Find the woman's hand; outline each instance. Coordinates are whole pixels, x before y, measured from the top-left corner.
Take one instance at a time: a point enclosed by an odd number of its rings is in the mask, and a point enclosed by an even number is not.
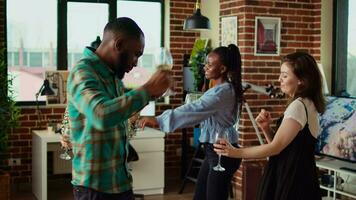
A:
[[[158,123],[156,118],[154,117],[144,117],[140,119],[139,118],[138,125],[141,129],[144,129],[145,126],[154,127],[158,126]]]
[[[136,120],[139,120],[140,116],[139,113],[136,113],[132,115],[128,120],[130,124],[134,124],[138,121]]]
[[[240,153],[238,148],[233,147],[226,139],[219,139],[219,143],[213,144],[214,146],[214,150],[216,153],[224,156],[238,158]]]
[[[270,125],[272,122],[272,120],[270,112],[266,111],[265,109],[261,109],[261,111],[257,117],[256,118],[256,122],[259,127],[264,131],[268,131],[270,129]]]

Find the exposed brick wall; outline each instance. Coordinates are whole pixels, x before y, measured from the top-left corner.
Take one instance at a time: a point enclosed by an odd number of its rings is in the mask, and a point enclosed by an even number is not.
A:
[[[3,159],[4,163],[0,163],[0,169],[6,169],[10,172],[11,176],[11,183],[31,183],[32,165],[32,130],[42,129],[46,129],[48,121],[57,122],[61,122],[64,111],[64,107],[57,107],[59,106],[53,108],[48,106],[46,107],[41,106],[38,113],[36,107],[21,107],[21,113],[19,121],[19,127],[13,130],[12,131],[9,136],[8,151],[6,154],[0,152],[2,158],[21,158],[21,165],[17,166],[9,167],[7,161]],[[5,4],[5,0],[0,0],[0,48],[5,46],[5,28],[6,24]]]
[[[40,129],[46,129],[47,125],[49,121],[61,122],[65,107],[51,107],[47,106],[43,107],[41,105],[40,110],[40,116],[37,111],[36,107],[22,107],[21,110],[20,123],[19,127],[13,130],[10,136],[9,145],[9,158],[21,158],[21,166],[16,166],[10,167],[12,183],[31,183],[32,165],[32,131]]]
[[[184,31],[183,28],[183,24],[185,19],[193,14],[195,5],[195,0],[170,0],[170,47],[174,61],[173,74],[174,79],[177,84],[178,95],[171,97],[170,101],[170,105],[166,105],[158,106],[158,114],[167,109],[173,108],[178,106],[182,104],[183,96],[183,58],[184,54],[190,54],[194,44],[196,38],[198,38],[200,34],[198,32]],[[180,173],[181,160],[180,157],[182,134],[182,130],[178,130],[174,133],[169,133],[166,138],[165,153],[165,169],[166,179],[176,179],[179,177]],[[193,132],[189,131],[190,138]]]
[[[23,107],[21,112],[20,127],[16,129],[11,133],[9,143],[9,157],[14,158],[21,158],[21,166],[11,167],[10,170],[12,179],[12,183],[27,183],[31,182],[32,144],[31,145],[32,135],[32,130],[39,129],[45,129],[49,119],[53,119],[60,122],[65,108],[55,108],[46,106],[40,109],[43,116],[43,121],[39,121],[35,107]],[[182,104],[183,94],[183,62],[182,64],[184,54],[190,54],[192,48],[194,43],[195,39],[199,37],[199,33],[195,32],[183,31],[183,21],[193,13],[195,0],[171,0],[170,3],[170,46],[174,61],[173,76],[178,86],[178,94],[170,99],[170,105],[163,105],[157,106],[157,114],[161,113],[163,110],[176,107]],[[166,177],[168,178],[177,179],[180,174],[180,163],[181,131],[179,130],[174,133],[167,135],[165,149],[166,149],[165,156]],[[1,12],[0,14],[4,16],[0,20],[1,24],[0,37],[1,35],[0,41],[4,41],[4,29],[3,31],[5,16],[2,7],[4,0],[0,0],[0,6]],[[190,131],[189,133],[190,137],[192,135]]]
[[[243,67],[243,80],[258,85],[265,85],[271,83],[278,86],[278,79],[280,67],[280,57],[296,51],[303,51],[308,52],[314,56],[317,60],[320,60],[320,33],[321,11],[321,0],[298,0],[278,1],[268,0],[264,1],[220,0],[220,16],[238,16],[238,44],[242,55]],[[254,56],[255,20],[255,16],[260,16],[281,17],[281,43],[280,56]],[[261,172],[262,167],[266,160],[245,160],[235,176],[235,184],[237,191],[237,195],[236,199],[254,199],[254,192],[250,190],[250,186],[254,187],[258,182],[258,176]],[[284,110],[285,100],[273,100],[263,95],[251,92],[246,92],[245,97],[255,117],[261,108],[264,108],[271,111],[273,118],[277,118]],[[240,142],[240,146],[250,146],[259,144],[254,130],[245,110],[242,116],[240,131],[241,129]]]
[[[277,81],[279,72],[280,57],[289,53],[302,50],[310,53],[318,60],[320,60],[320,20],[321,4],[320,0],[259,1],[225,0],[220,0],[220,16],[238,16],[238,37],[239,39],[238,44],[241,51],[243,63],[243,79],[254,84],[263,85],[270,83],[278,85]],[[174,61],[173,75],[178,85],[178,90],[179,94],[171,99],[171,105],[163,105],[157,107],[157,115],[166,109],[173,108],[182,104],[182,92],[183,84],[182,63],[184,54],[190,54],[195,39],[199,37],[199,33],[193,32],[183,31],[183,21],[194,12],[194,8],[195,0],[170,0],[170,46]],[[10,137],[10,157],[21,158],[22,166],[11,168],[12,183],[27,183],[31,181],[31,138],[32,140],[31,132],[39,126],[42,128],[46,128],[46,122],[39,122],[35,107],[22,108],[21,122],[21,126],[13,131]],[[281,37],[281,56],[253,56],[254,34],[254,20],[255,16],[268,16],[281,17],[282,24]],[[166,158],[165,169],[167,178],[177,178],[180,173],[180,158],[176,151],[180,149],[181,137],[181,132],[180,130],[175,133],[169,134],[166,138]],[[249,92],[245,96],[255,116],[260,108],[266,108],[272,111],[274,119],[284,110],[283,101],[277,100],[272,100],[267,97],[255,93]],[[242,115],[241,128],[240,145],[244,146],[257,145],[258,143],[253,129],[246,112]],[[235,177],[238,193],[237,200],[242,198],[241,192],[245,189],[248,173],[252,165],[254,168],[265,161],[245,161]],[[59,121],[65,108],[41,107],[41,111],[45,119],[53,117]],[[0,44],[4,43],[4,25],[5,21],[4,6],[4,0],[0,0]],[[248,200],[248,195],[243,197]],[[241,174],[245,172],[244,176]]]

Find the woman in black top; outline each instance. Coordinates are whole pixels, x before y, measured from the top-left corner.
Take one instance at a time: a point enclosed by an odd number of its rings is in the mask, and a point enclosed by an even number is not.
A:
[[[290,102],[283,116],[277,121],[277,131],[274,133],[270,127],[271,121],[271,114],[263,109],[256,118],[256,122],[262,130],[268,143],[260,146],[241,148],[237,149],[224,140],[217,144],[213,144],[216,152],[228,157],[245,158],[255,158],[270,157],[258,189],[257,199],[272,200],[291,200],[295,199],[306,200],[316,200],[321,199],[320,190],[317,175],[317,170],[314,157],[314,149],[319,131],[318,113],[322,113],[325,108],[325,102],[322,93],[322,79],[317,64],[312,56],[306,53],[298,52],[283,57],[279,80],[281,84],[281,90],[290,97]]]

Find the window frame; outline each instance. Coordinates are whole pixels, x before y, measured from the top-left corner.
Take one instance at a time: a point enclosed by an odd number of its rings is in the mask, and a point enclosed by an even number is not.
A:
[[[347,87],[347,49],[348,43],[347,39],[348,31],[348,9],[349,5],[348,4],[349,0],[333,0],[333,24],[334,22],[333,28],[332,63],[333,67],[332,68],[332,90],[331,94],[335,96],[342,96],[346,97],[348,96],[346,91]]]
[[[67,60],[68,60],[67,36],[68,32],[67,27],[67,2],[92,3],[104,3],[108,4],[109,10],[109,16],[108,21],[115,20],[117,16],[117,0],[58,0],[58,23],[57,46],[57,70],[68,70],[68,64]],[[161,46],[164,44],[164,16],[165,18],[164,11],[164,0],[119,0],[122,1],[133,1],[152,2],[156,2],[161,3]]]
[[[116,19],[117,15],[117,0],[57,0],[57,50],[57,54],[56,52],[57,57],[56,70],[68,70],[68,46],[67,41],[68,43],[67,36],[68,32],[67,21],[67,2],[94,3],[104,3],[108,4],[109,10],[109,16],[108,21]],[[165,27],[164,23],[165,13],[164,11],[165,7],[164,0],[119,0],[122,1],[132,1],[153,2],[157,2],[161,4],[161,38],[160,45],[163,46],[164,42],[164,33]],[[17,101],[17,105],[24,106],[31,106],[36,105],[36,101]],[[4,33],[5,48],[7,49],[7,20],[5,20],[4,28],[5,34]],[[41,105],[46,105],[46,101],[39,101],[38,104]],[[7,13],[6,6],[6,0],[4,3],[5,14]],[[7,64],[7,50],[6,51],[5,61]],[[8,74],[8,70],[6,66],[6,73],[5,71],[6,77]]]

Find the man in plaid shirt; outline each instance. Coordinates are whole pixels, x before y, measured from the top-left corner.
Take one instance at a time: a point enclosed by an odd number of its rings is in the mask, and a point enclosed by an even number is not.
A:
[[[74,157],[72,163],[72,180],[74,196],[76,200],[92,200],[111,199],[130,200],[134,199],[132,189],[132,178],[127,166],[128,145],[127,128],[127,119],[146,105],[151,97],[159,97],[166,91],[170,83],[170,74],[166,71],[157,71],[143,86],[125,93],[121,79],[137,65],[138,58],[143,54],[144,44],[144,34],[137,24],[132,19],[123,17],[110,22],[105,26],[103,40],[96,50],[89,47],[84,49],[83,57],[70,72],[67,83],[68,99],[68,109],[70,125],[70,134]]]

